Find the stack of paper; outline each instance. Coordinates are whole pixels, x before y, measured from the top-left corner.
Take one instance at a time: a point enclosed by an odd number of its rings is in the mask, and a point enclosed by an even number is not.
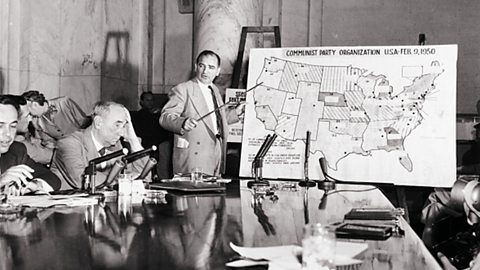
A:
[[[88,197],[88,194],[75,194],[73,195],[35,195],[17,196],[13,196],[8,198],[9,203],[18,205],[22,205],[31,207],[46,208],[54,206],[67,206],[71,207],[75,206],[92,205],[99,203],[96,198]]]
[[[269,265],[269,270],[301,269],[301,264],[296,256],[301,253],[301,247],[293,245],[265,247],[239,247],[230,242],[230,247],[244,258],[239,260],[227,263],[226,265],[230,267],[246,267],[254,265],[265,264]],[[352,258],[363,252],[368,248],[368,243],[363,243],[351,242],[337,241],[336,246],[335,265],[338,266],[361,264],[363,261]]]

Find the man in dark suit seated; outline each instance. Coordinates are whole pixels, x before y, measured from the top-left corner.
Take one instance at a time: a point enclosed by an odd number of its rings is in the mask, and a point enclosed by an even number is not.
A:
[[[37,191],[51,191],[60,189],[60,180],[44,166],[35,162],[28,156],[26,148],[22,143],[16,142],[14,140],[16,132],[18,120],[19,105],[10,98],[6,96],[0,96],[0,168],[1,172],[0,179],[0,191],[5,194],[12,194],[17,195]]]
[[[120,150],[124,147],[120,139],[123,137],[127,143],[128,141],[131,152],[136,152],[143,149],[131,124],[130,115],[128,111],[123,105],[113,102],[100,102],[95,105],[93,115],[93,122],[91,126],[86,129],[77,131],[66,137],[59,140],[57,144],[57,149],[51,169],[62,181],[62,189],[76,188],[75,189],[83,188],[83,178],[85,169],[88,165],[90,160],[97,158],[106,154]],[[97,165],[96,184],[101,184],[105,182],[110,171],[116,160],[111,160]],[[144,157],[135,161],[128,165],[127,171],[132,173],[134,178],[141,173],[147,161],[148,157]]]
[[[141,109],[137,111],[130,111],[133,126],[137,135],[141,138],[141,143],[144,148],[149,148],[154,145],[160,150],[155,152],[154,157],[158,162],[157,167],[158,170],[157,175],[159,179],[172,178],[172,159],[171,155],[172,149],[173,134],[161,127],[159,123],[160,109],[154,106],[154,97],[152,92],[146,91],[141,94],[140,101]]]
[[[476,165],[458,167],[458,174],[463,174],[458,177],[457,181],[454,185],[455,189],[452,196],[452,188],[436,188],[430,195],[422,211],[422,221],[425,225],[422,238],[425,244],[431,251],[438,252],[437,256],[442,262],[446,269],[457,269],[449,267],[447,262],[450,258],[451,263],[463,270],[476,256],[479,247],[477,238],[478,224],[480,217],[475,214],[461,199],[466,200],[468,196],[475,198],[474,194],[470,194],[465,187],[461,190],[463,182],[465,184],[476,179],[476,177],[468,174],[477,167],[480,167],[477,163]],[[480,259],[476,266],[480,268]],[[441,254],[442,251],[445,255]]]

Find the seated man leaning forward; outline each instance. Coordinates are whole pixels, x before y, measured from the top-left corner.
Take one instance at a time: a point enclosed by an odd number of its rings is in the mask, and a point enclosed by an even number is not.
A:
[[[113,102],[100,102],[95,105],[93,115],[93,122],[91,126],[86,129],[77,131],[59,140],[57,144],[57,149],[52,167],[52,171],[56,173],[62,180],[62,184],[61,189],[80,188],[84,188],[84,173],[89,161],[109,153],[117,151],[122,149],[121,136],[130,144],[132,154],[143,149],[139,140],[137,137],[133,128],[128,110],[123,105]],[[96,186],[101,185],[106,179],[111,168],[117,159],[113,159],[98,165],[96,169]],[[143,157],[127,165],[127,169],[132,173],[134,178],[141,172],[146,163],[148,157]]]
[[[0,168],[1,172],[0,179],[0,193],[18,195],[36,191],[47,191],[58,190],[60,187],[60,180],[44,166],[33,161],[27,154],[26,147],[21,143],[14,141],[18,120],[19,105],[9,97],[5,96],[0,96]]]

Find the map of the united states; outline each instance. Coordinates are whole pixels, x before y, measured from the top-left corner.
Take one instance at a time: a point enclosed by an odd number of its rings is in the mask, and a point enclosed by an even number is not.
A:
[[[261,121],[267,130],[274,131],[281,137],[287,140],[305,140],[307,130],[311,132],[311,152],[321,151],[331,169],[336,169],[339,161],[349,155],[354,154],[368,156],[373,151],[398,151],[398,161],[410,173],[413,169],[413,164],[404,145],[405,139],[420,125],[425,116],[422,111],[423,104],[430,96],[435,94],[435,80],[444,71],[435,60],[428,69],[421,66],[402,66],[402,76],[411,80],[411,84],[400,89],[394,89],[385,75],[375,74],[369,70],[353,66],[335,66],[313,65],[283,60],[275,57],[265,58],[262,72],[257,79],[257,83],[264,82],[254,90],[254,96],[256,117]]]

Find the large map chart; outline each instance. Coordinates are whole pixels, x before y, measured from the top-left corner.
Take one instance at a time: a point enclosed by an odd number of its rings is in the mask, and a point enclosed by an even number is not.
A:
[[[267,155],[263,165],[263,178],[304,179],[304,157],[306,133],[311,132],[309,171],[310,179],[323,179],[318,160],[321,156],[327,160],[329,176],[349,181],[394,183],[401,185],[436,186],[451,186],[456,178],[455,123],[457,45],[441,45],[437,46],[343,47],[251,49],[247,89],[260,83],[258,87],[248,93],[242,142],[240,176],[251,177],[251,162],[266,136],[275,133],[279,136]]]

